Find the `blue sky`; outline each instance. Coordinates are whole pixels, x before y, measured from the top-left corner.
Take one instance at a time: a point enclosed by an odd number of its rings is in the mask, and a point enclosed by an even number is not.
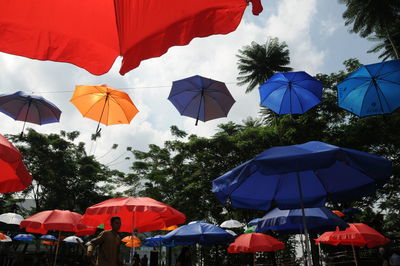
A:
[[[42,126],[28,125],[42,133],[77,130],[81,131],[81,137],[77,140],[86,142],[88,151],[98,157],[107,153],[114,142],[121,146],[116,150],[104,156],[100,160],[107,164],[122,154],[127,146],[144,151],[152,143],[160,145],[166,140],[170,138],[169,127],[175,125],[191,134],[206,136],[214,134],[218,124],[230,121],[240,122],[250,116],[257,116],[259,103],[257,89],[248,95],[244,93],[245,88],[234,85],[237,76],[236,57],[237,50],[254,41],[261,43],[271,36],[287,42],[291,52],[292,66],[296,70],[304,70],[312,74],[333,72],[342,69],[342,61],[352,57],[359,58],[363,64],[378,62],[376,55],[366,53],[373,43],[349,33],[342,16],[345,7],[334,0],[291,0],[263,1],[264,11],[260,16],[256,17],[251,14],[251,8],[247,9],[244,18],[236,31],[230,34],[195,39],[187,46],[171,48],[168,53],[161,57],[144,61],[138,68],[123,76],[118,75],[120,58],[108,74],[100,76],[95,76],[75,66],[63,63],[45,62],[0,53],[0,87],[2,93],[11,93],[20,90],[41,95],[59,106],[63,112],[60,123]],[[167,99],[172,81],[198,74],[228,83],[229,88],[236,101],[227,118],[219,119],[194,126],[196,120],[181,116]],[[127,90],[140,112],[129,125],[122,125],[103,127],[102,138],[95,143],[90,142],[90,135],[95,131],[97,123],[82,117],[69,100],[76,85],[95,85],[104,83],[116,88]],[[0,113],[0,134],[19,133],[23,125]],[[123,156],[110,166],[126,170],[131,162],[125,161]]]

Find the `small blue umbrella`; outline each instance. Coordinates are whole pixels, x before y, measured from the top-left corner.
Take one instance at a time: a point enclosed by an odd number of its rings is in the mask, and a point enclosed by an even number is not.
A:
[[[177,81],[174,81],[168,98],[181,114],[185,116],[191,117],[196,119],[196,126],[198,123],[198,119],[204,122],[206,121],[223,117],[226,117],[235,101],[224,83],[219,81],[214,80],[197,75]]]
[[[300,234],[304,233],[304,228],[302,218],[302,209],[282,210],[275,208],[257,221],[255,230],[256,232],[275,231],[286,234]],[[312,233],[322,233],[328,231],[334,231],[338,226],[341,230],[345,230],[349,226],[340,218],[330,210],[324,207],[318,208],[304,208],[306,222],[308,231]]]
[[[12,239],[19,241],[30,242],[31,242],[35,241],[35,237],[33,235],[29,234],[19,234],[17,235]]]
[[[391,113],[400,107],[400,60],[392,60],[380,63],[367,65],[361,67],[353,73],[337,86],[338,90],[338,104],[340,107],[353,113],[360,117]]]
[[[39,238],[42,240],[51,241],[57,241],[57,238],[55,236],[51,235],[43,235]]]
[[[164,238],[163,242],[168,243],[175,242],[175,244],[186,245],[192,245],[197,243],[203,245],[225,243],[234,241],[234,236],[227,232],[221,228],[208,223],[202,222],[198,222],[194,222],[187,225],[182,226],[170,232],[163,237]]]
[[[13,94],[4,95],[0,95],[0,111],[14,119],[20,121],[24,121],[23,129],[21,134],[23,133],[26,121],[28,122],[41,125],[51,123],[58,122],[61,114],[61,110],[52,103],[43,98],[43,97],[25,94],[24,92],[20,91]]]
[[[263,84],[259,87],[260,97],[260,105],[264,106],[272,110],[278,114],[303,114],[321,101],[323,84],[305,72],[303,71],[296,72],[276,73]]]

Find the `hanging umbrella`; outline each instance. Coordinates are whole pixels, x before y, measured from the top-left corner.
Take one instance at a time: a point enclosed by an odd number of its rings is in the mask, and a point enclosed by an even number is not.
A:
[[[52,123],[59,122],[61,113],[60,109],[52,103],[42,97],[33,95],[29,95],[21,91],[19,91],[13,94],[4,95],[0,95],[0,111],[9,116],[15,120],[24,122],[23,128],[21,134],[23,134],[26,122],[32,123],[40,125]]]
[[[236,220],[230,219],[232,220],[227,220],[222,223],[221,223],[220,227],[223,228],[239,228],[244,227],[244,224],[243,224]]]
[[[321,102],[323,84],[305,72],[303,71],[296,72],[276,73],[263,84],[259,87],[260,97],[260,105],[264,106],[272,110],[278,114],[302,114],[304,113],[316,105]]]
[[[371,194],[388,180],[391,175],[391,162],[384,158],[367,153],[345,148],[338,147],[318,141],[314,141],[302,144],[271,148],[214,180],[212,190],[219,201],[225,203],[229,200],[234,207],[264,210],[269,210],[274,202],[281,209],[296,209],[301,208],[306,239],[306,248],[308,255],[308,259],[311,259],[304,209],[306,207],[322,207],[328,198],[335,202],[358,199]]]
[[[33,235],[29,234],[20,234],[16,235],[13,239],[19,241],[27,242],[31,242],[35,241],[35,237]]]
[[[197,75],[173,82],[170,94],[168,98],[181,114],[185,116],[191,117],[196,119],[196,125],[198,124],[198,120],[205,122],[216,118],[226,117],[228,113],[235,101],[224,83]]]
[[[80,244],[84,242],[82,239],[76,236],[68,236],[70,237],[65,237],[67,238],[63,239],[63,242],[74,244]]]
[[[323,243],[335,245],[341,244],[344,245],[351,245],[352,247],[355,263],[355,265],[359,265],[355,253],[354,246],[358,246],[362,247],[366,246],[370,248],[384,245],[391,241],[372,228],[365,224],[359,223],[350,223],[349,225],[350,227],[343,231],[338,230],[331,232],[327,232],[323,234],[316,240],[316,244]]]
[[[123,56],[120,73],[124,74],[137,67],[142,60],[163,55],[171,46],[187,45],[194,37],[204,37],[216,34],[226,34],[235,30],[240,22],[247,4],[245,0],[175,0],[165,1],[151,0],[144,3],[140,1],[105,0],[100,2],[96,0],[71,0],[67,2],[55,2],[51,0],[41,0],[34,3],[28,3],[24,0],[5,1],[0,11],[0,22],[1,28],[0,51],[35,59],[70,63],[85,69],[93,74],[100,75],[108,72],[118,56]],[[253,13],[257,15],[262,11],[261,0],[250,0],[253,4]]]
[[[59,248],[59,244],[61,237],[61,231],[74,232],[78,231],[78,224],[83,215],[65,210],[50,210],[48,211],[43,211],[33,215],[25,219],[20,223],[20,227],[25,229],[28,232],[45,234],[48,230],[52,230],[59,231],[59,233],[55,255],[54,262],[54,266],[56,265],[57,257]]]
[[[236,238],[234,242],[229,245],[228,250],[229,253],[254,253],[253,257],[254,265],[256,265],[256,261],[255,252],[268,252],[280,250],[285,248],[284,243],[270,236],[258,233],[246,233]]]
[[[304,234],[304,227],[302,219],[302,209],[282,210],[275,208],[267,213],[266,215],[260,218],[255,229],[256,232],[275,231],[286,234]],[[343,230],[349,226],[347,224],[328,209],[324,207],[317,208],[304,208],[306,222],[308,231],[312,233],[322,233],[326,231],[334,230],[337,226]]]
[[[27,170],[22,160],[22,156],[19,150],[12,145],[5,137],[0,134],[0,193],[4,193],[15,192],[23,190],[30,185],[32,181],[32,177]]]
[[[11,230],[19,228],[19,226],[20,222],[24,219],[21,215],[14,213],[5,213],[0,215],[0,229],[7,230]]]
[[[4,234],[0,232],[0,240],[6,240],[7,238],[8,237]]]
[[[40,240],[51,241],[57,241],[57,238],[55,236],[51,235],[42,235],[40,238]]]
[[[199,244],[204,245],[216,244],[221,243],[231,242],[235,239],[231,234],[220,228],[211,224],[199,221],[197,222],[179,227],[179,228],[163,236],[163,242],[166,243],[172,243],[170,242],[181,243],[187,245]]]
[[[400,60],[392,60],[385,62],[362,66],[337,86],[338,90],[338,103],[340,107],[351,112],[360,117],[391,113],[400,107]]]
[[[4,236],[2,239],[0,236],[0,242],[6,243],[11,242],[12,242],[12,241],[11,237],[10,237],[6,235],[2,234]]]
[[[133,235],[133,239],[132,236],[127,236],[125,237],[120,241],[128,243],[129,242],[136,242],[140,243],[141,241],[138,237],[134,236]]]
[[[333,213],[340,217],[344,217],[346,215],[344,213],[338,210],[332,210]]]
[[[70,100],[76,107],[80,111],[82,115],[98,122],[98,125],[96,130],[96,134],[100,132],[99,127],[101,123],[105,125],[125,124],[129,124],[136,114],[139,112],[127,93],[111,88],[106,85],[94,86],[77,86],[71,99]]]

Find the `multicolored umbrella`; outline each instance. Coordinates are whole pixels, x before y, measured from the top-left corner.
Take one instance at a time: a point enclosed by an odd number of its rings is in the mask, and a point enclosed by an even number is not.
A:
[[[19,150],[12,145],[5,137],[0,134],[0,193],[7,193],[21,191],[25,189],[30,185],[32,181],[32,177],[27,170],[22,160],[22,156]]]
[[[168,99],[177,109],[181,115],[191,117],[196,119],[196,126],[199,120],[204,122],[222,117],[226,117],[235,101],[224,83],[197,75],[177,81],[174,81]]]
[[[362,66],[348,77],[344,81],[337,85],[338,91],[338,103],[340,107],[351,112],[360,117],[391,113],[400,107],[400,60],[392,60],[380,63]]]
[[[278,114],[302,114],[304,113],[316,105],[321,102],[323,84],[302,70],[298,72],[294,72],[276,73],[263,84],[259,87],[260,97],[260,105],[264,106],[272,110]]]
[[[99,122],[96,130],[96,134],[100,132],[99,127],[101,123],[107,126],[109,125],[122,124],[129,124],[136,114],[139,112],[127,93],[114,89],[106,85],[94,86],[89,86],[81,85],[76,87],[73,95],[70,100],[85,118],[86,117]]]
[[[226,34],[235,30],[240,22],[248,2],[244,0],[174,0],[164,1],[154,0],[138,1],[106,0],[102,1],[94,0],[75,0],[63,1],[43,0],[32,2],[24,0],[13,0],[2,3],[0,14],[0,36],[0,51],[35,59],[70,63],[83,68],[96,75],[107,73],[118,56],[123,56],[120,73],[124,74],[137,67],[142,60],[163,55],[171,46],[187,45],[194,37],[204,37],[216,34]],[[250,0],[253,4],[253,13],[257,15],[262,9],[261,0]]]
[[[15,120],[22,121],[24,122],[23,127],[21,134],[23,134],[26,122],[32,123],[40,125],[52,123],[59,122],[61,113],[60,109],[52,103],[42,97],[33,95],[29,95],[21,91],[19,91],[13,94],[4,95],[0,95],[0,112],[1,112],[9,116]]]

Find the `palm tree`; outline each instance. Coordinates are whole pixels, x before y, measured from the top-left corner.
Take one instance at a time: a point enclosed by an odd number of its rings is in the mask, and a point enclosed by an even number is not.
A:
[[[286,66],[290,63],[289,50],[287,44],[284,42],[279,42],[278,38],[270,38],[266,43],[261,45],[255,42],[253,42],[239,50],[239,54],[236,56],[239,58],[238,63],[239,75],[237,79],[240,86],[248,84],[246,89],[246,93],[250,92],[257,86],[262,84],[276,72],[287,72],[292,70],[292,68]]]
[[[343,15],[346,25],[352,24],[351,32],[359,33],[362,37],[366,37],[375,32],[382,32],[386,35],[387,39],[391,45],[396,56],[396,58],[399,58],[399,52],[394,43],[392,32],[390,30],[392,23],[398,19],[400,15],[400,0],[339,0],[339,2],[345,4],[347,8]]]
[[[385,32],[379,31],[377,31],[374,36],[367,38],[371,41],[377,42],[377,44],[367,52],[370,53],[376,53],[382,51],[383,51],[379,56],[380,59],[381,57],[384,61],[391,58],[396,58],[396,54],[390,41],[387,36]],[[398,51],[400,51],[400,33],[398,29],[400,28],[400,19],[395,23],[393,25],[389,31],[391,34],[393,43],[397,50]]]

